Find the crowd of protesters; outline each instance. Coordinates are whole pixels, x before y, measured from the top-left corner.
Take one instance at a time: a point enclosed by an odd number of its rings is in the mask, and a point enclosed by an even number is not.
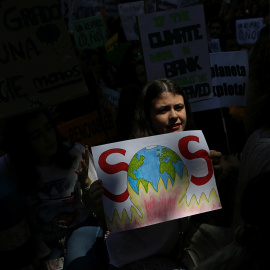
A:
[[[257,193],[269,177],[270,166],[269,149],[265,146],[269,145],[269,124],[264,116],[269,111],[269,69],[270,65],[269,50],[269,0],[256,1],[252,0],[244,1],[239,0],[223,1],[214,0],[208,1],[200,0],[197,4],[203,4],[208,35],[208,39],[219,39],[222,52],[244,50],[248,52],[250,68],[249,85],[250,90],[246,108],[232,107],[193,113],[194,122],[197,129],[203,130],[210,149],[215,149],[222,152],[220,163],[223,169],[216,179],[223,207],[222,211],[211,212],[193,217],[188,233],[190,241],[178,256],[181,263],[172,266],[189,270],[196,269],[230,269],[258,269],[264,265],[263,253],[255,252],[254,261],[250,257],[255,247],[262,246],[262,235],[264,227],[261,216],[249,214],[244,208],[245,201],[255,213],[257,205],[261,210],[260,214],[264,213],[260,204],[260,196],[256,193],[251,203],[247,198],[252,195],[252,185],[256,186]],[[80,207],[80,197],[76,183],[75,171],[78,166],[80,155],[86,155],[78,141],[70,144],[60,143],[56,129],[58,124],[65,123],[94,111],[108,110],[112,113],[116,128],[115,136],[110,137],[108,142],[122,141],[131,138],[135,115],[136,103],[147,81],[140,40],[130,41],[126,40],[120,18],[105,18],[108,38],[118,33],[118,44],[115,49],[121,52],[116,62],[104,47],[82,50],[78,47],[71,32],[70,36],[82,70],[89,93],[87,95],[49,108],[50,117],[43,113],[31,115],[17,119],[18,123],[25,132],[25,138],[15,138],[14,123],[0,121],[0,141],[1,175],[7,174],[5,170],[14,170],[14,178],[31,179],[27,182],[21,182],[19,188],[27,199],[30,195],[35,199],[31,202],[35,215],[53,206],[35,204],[41,183],[45,187],[53,183],[52,178],[44,173],[51,169],[49,160],[53,160],[53,175],[57,178],[69,178],[69,188],[73,190],[72,199],[64,198],[65,206]],[[85,216],[79,220],[69,218],[69,226],[61,229],[61,235],[47,241],[42,230],[34,233],[39,235],[39,253],[42,260],[49,256],[66,256],[66,262],[75,260],[74,265],[65,265],[66,269],[86,269],[89,262],[89,269],[107,269],[107,254],[102,243],[97,252],[105,252],[101,257],[102,263],[97,266],[93,263],[93,257],[81,256],[79,251],[86,252],[76,241],[88,240],[80,235],[80,231],[88,230],[85,235],[89,235],[94,231],[95,236],[105,238],[105,231],[98,226],[98,221],[91,211],[81,212]],[[235,21],[241,19],[257,18],[262,17],[266,26],[261,32],[257,44],[241,45],[237,44]],[[41,159],[46,153],[36,153],[35,141],[48,134],[56,140],[47,142],[52,153],[47,156],[45,161]],[[106,88],[119,93],[118,104],[112,102],[104,92]],[[39,230],[43,226],[52,226],[50,221],[46,220],[48,212],[36,217],[40,223]],[[137,269],[176,269],[167,267],[159,268],[154,264],[143,267],[136,265]],[[35,125],[40,126],[39,134],[31,133],[32,126],[26,124],[35,120]],[[92,238],[84,248],[93,249],[96,240]],[[65,211],[63,220],[53,222],[58,226],[62,226],[67,217]],[[224,136],[223,116],[225,119],[228,132],[226,139]],[[97,176],[92,169],[89,177],[96,181]],[[204,234],[215,235],[215,237],[204,240]],[[60,250],[58,255],[52,254],[55,247]],[[73,247],[67,252],[69,238]],[[231,251],[241,255],[241,257],[231,256]],[[209,246],[208,254],[205,250],[204,244]],[[216,251],[221,252],[209,260]],[[60,144],[57,152],[54,144]],[[86,152],[91,163],[91,154]],[[57,197],[57,204],[63,198]],[[63,192],[68,187],[63,184]],[[90,256],[100,256],[92,252]],[[242,261],[249,259],[247,264]],[[53,120],[54,126],[48,120]],[[11,154],[7,160],[7,153]],[[247,173],[247,166],[251,174]],[[266,207],[265,200],[262,207]],[[63,237],[65,244],[61,244]],[[82,261],[75,261],[82,257]]]

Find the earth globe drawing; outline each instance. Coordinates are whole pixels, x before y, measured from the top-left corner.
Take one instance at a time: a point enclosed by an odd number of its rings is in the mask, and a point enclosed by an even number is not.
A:
[[[181,179],[183,176],[183,170],[185,166],[183,162],[177,153],[167,147],[158,145],[144,148],[138,151],[133,157],[130,162],[128,169],[128,182],[131,188],[139,195],[139,185],[142,184],[146,192],[148,191],[149,183],[158,192],[158,185],[161,178],[163,182],[166,189],[168,183],[168,179],[170,179],[173,185],[175,181],[176,172]]]

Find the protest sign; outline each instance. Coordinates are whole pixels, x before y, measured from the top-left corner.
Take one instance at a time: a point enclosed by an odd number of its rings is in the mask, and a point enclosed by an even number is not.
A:
[[[220,41],[219,39],[210,39],[212,40],[208,41],[208,44],[210,52],[214,53],[215,52],[221,52]]]
[[[255,44],[259,36],[260,30],[264,27],[263,18],[251,18],[253,19],[248,19],[236,20],[236,31],[237,43],[241,45],[244,44]]]
[[[90,113],[77,118],[57,126],[57,129],[63,138],[67,141],[72,142],[76,142],[85,145],[92,146],[107,143],[115,138],[116,134],[116,126],[114,121],[112,112],[108,109],[103,109],[101,114],[96,111]]]
[[[201,131],[184,131],[182,132],[170,133],[97,146],[91,148],[98,177],[103,181],[103,202],[107,226],[110,231],[122,231],[146,226],[213,210],[220,209],[221,207],[211,160],[208,156],[209,149]]]
[[[157,4],[157,0],[144,0],[145,8],[145,13],[149,13],[156,12],[157,6],[156,8]]]
[[[213,94],[213,98],[204,101],[196,102],[191,104],[191,108],[193,112],[213,109],[225,107],[241,107],[246,105],[246,100],[248,80],[249,69],[248,60],[248,56],[246,51],[231,51],[233,52],[228,52],[210,53],[210,57],[212,77]]]
[[[158,10],[160,11],[164,11],[173,8],[175,9],[189,6],[196,5],[197,5],[199,1],[197,0],[162,0],[158,1]]]
[[[139,40],[138,26],[137,23],[136,16],[145,13],[144,10],[144,1],[138,1],[136,2],[132,2],[120,4],[118,4],[118,9],[124,32],[125,32],[126,40],[130,41],[133,40]]]
[[[119,16],[118,9],[118,4],[117,0],[104,0],[104,6],[106,18],[107,17]]]
[[[70,21],[72,9],[72,0],[60,0],[61,12],[64,18],[66,25],[68,26],[70,25]]]
[[[33,110],[44,105],[51,105],[63,102],[88,94],[88,90],[86,85],[76,56],[61,11],[60,6],[57,0],[43,0],[37,1],[33,0],[19,1],[11,0],[1,2],[0,15],[3,21],[0,25],[0,29],[2,36],[1,43],[0,66],[0,118],[3,118]]]
[[[102,85],[101,88],[102,94],[112,103],[117,106],[118,106],[118,105],[120,94],[121,93],[115,90]]]
[[[148,81],[158,78],[166,77],[175,81],[183,88],[190,103],[201,100],[212,98],[210,61],[208,50],[208,44],[204,16],[203,5],[198,5],[180,9],[174,9],[155,13],[143,14],[138,16],[139,28],[147,76]]]
[[[72,4],[70,14],[69,26],[69,30],[72,30],[72,26],[74,21],[92,16],[98,15],[95,13],[99,12],[98,2],[94,1],[78,0],[74,0],[76,1],[72,1]]]
[[[105,25],[105,23],[102,15],[96,15],[98,16],[93,16],[73,21],[72,27],[74,35],[75,41],[79,48],[84,49],[92,49],[104,46],[107,40],[107,35]]]

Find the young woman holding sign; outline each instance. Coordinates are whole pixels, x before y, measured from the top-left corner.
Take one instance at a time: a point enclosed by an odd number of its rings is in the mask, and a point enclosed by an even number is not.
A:
[[[180,224],[182,219],[177,219],[141,228],[127,231],[109,233],[106,241],[109,257],[111,269],[162,269],[174,269],[178,267],[176,261],[175,251],[178,252],[179,242],[181,242],[180,237],[182,233]],[[131,138],[140,138],[155,135],[182,131],[192,129],[193,124],[191,112],[188,102],[182,89],[175,83],[168,79],[164,78],[151,81],[143,88],[136,107],[132,133]],[[102,194],[107,192],[102,185],[102,180],[96,180],[85,191],[85,202],[90,201],[98,218],[102,228],[106,230],[106,225],[102,201]],[[213,150],[210,150],[209,157],[213,162],[215,172],[220,172],[221,168],[220,163],[221,153]],[[82,170],[78,172],[79,176],[85,174],[83,170],[87,171],[87,162],[82,161]],[[85,152],[87,157],[89,152],[87,148]],[[80,177],[81,181],[87,177]]]

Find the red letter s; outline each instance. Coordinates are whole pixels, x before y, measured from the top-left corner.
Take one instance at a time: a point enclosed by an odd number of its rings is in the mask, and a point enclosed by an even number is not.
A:
[[[128,164],[123,162],[117,163],[119,164],[113,164],[115,165],[108,164],[106,160],[109,155],[115,153],[119,153],[123,155],[125,155],[126,151],[122,149],[109,149],[100,155],[98,163],[100,167],[105,173],[110,174],[114,174],[121,171],[128,171]],[[104,195],[110,199],[116,202],[123,202],[127,200],[129,196],[129,193],[127,188],[126,191],[121,194],[116,195],[107,190],[108,189],[103,188],[104,190]]]
[[[208,174],[206,176],[202,177],[197,177],[192,175],[190,181],[196,185],[203,185],[207,183],[212,177],[213,173],[213,170],[211,160],[208,156],[208,152],[204,150],[200,150],[194,153],[190,153],[188,149],[188,144],[190,141],[194,141],[199,142],[199,138],[196,136],[186,136],[179,140],[178,145],[178,147],[180,152],[186,159],[191,160],[197,158],[204,158],[207,163],[208,170]]]

